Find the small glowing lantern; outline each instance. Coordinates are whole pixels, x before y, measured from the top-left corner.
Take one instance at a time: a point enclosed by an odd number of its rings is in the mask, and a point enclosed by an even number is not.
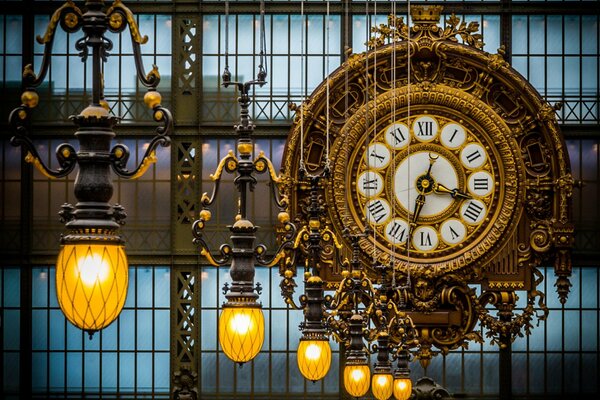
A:
[[[255,307],[227,307],[227,303],[224,307],[219,320],[219,341],[224,352],[230,359],[238,363],[244,363],[251,360],[258,354],[262,347],[264,339],[264,317],[259,304],[255,303]]]
[[[314,381],[324,378],[330,368],[331,362],[331,350],[329,342],[326,338],[319,340],[301,340],[298,348],[297,355],[298,366],[300,371],[305,378]]]

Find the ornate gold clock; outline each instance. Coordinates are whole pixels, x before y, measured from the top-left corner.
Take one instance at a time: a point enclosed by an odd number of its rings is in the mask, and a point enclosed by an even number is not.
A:
[[[332,172],[318,194],[325,211],[320,224],[336,234],[346,255],[358,250],[363,269],[375,280],[377,265],[390,265],[406,292],[406,306],[419,331],[419,356],[422,361],[430,358],[432,345],[445,352],[479,336],[472,330],[478,320],[497,338],[517,336],[523,328],[528,331],[536,307],[546,311],[542,294],[536,287],[543,279],[537,267],[543,264],[555,266],[558,296],[563,303],[568,295],[573,228],[570,218],[570,198],[573,185],[565,145],[556,120],[555,111],[505,59],[502,48],[494,55],[483,51],[477,23],[464,23],[452,15],[443,27],[438,26],[441,8],[412,6],[411,15],[414,26],[408,27],[401,18],[389,16],[388,24],[373,28],[368,52],[350,55],[298,108],[282,161],[293,220],[300,225],[307,223],[308,186],[305,174],[299,174],[301,164],[309,174],[318,174],[327,165]],[[343,274],[331,251],[321,253],[320,275],[330,289],[335,288]],[[518,313],[514,312],[517,291],[526,292],[527,306]],[[364,234],[354,248],[344,234]],[[486,306],[494,305],[504,314],[493,315]],[[478,294],[469,285],[480,285]]]
[[[344,140],[335,141],[332,150],[333,179],[327,194],[335,213],[346,218],[331,221],[339,230],[346,226],[360,232],[369,227],[375,234],[361,242],[362,249],[381,263],[389,263],[393,260],[400,270],[410,265],[439,273],[466,267],[481,258],[491,258],[490,249],[504,245],[505,239],[513,234],[518,213],[518,198],[524,194],[520,186],[523,177],[517,166],[518,154],[507,145],[505,137],[510,130],[501,119],[492,117],[491,109],[482,102],[452,88],[428,87],[427,91],[415,86],[410,94],[403,88],[378,96],[378,106],[361,110],[350,117],[340,133]],[[410,100],[412,114],[408,116],[406,104]],[[337,195],[344,188],[349,188],[344,197]]]

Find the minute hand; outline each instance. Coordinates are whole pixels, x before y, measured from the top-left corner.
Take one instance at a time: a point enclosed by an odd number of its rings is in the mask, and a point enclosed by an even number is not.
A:
[[[450,194],[453,198],[466,199],[472,199],[472,196],[466,193],[461,191],[457,188],[453,189],[448,188],[442,184],[438,183],[436,183],[433,189],[434,193],[441,194]]]

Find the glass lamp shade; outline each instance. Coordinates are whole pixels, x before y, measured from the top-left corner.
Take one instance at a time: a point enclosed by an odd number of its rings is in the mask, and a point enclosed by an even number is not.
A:
[[[372,378],[371,389],[374,396],[377,400],[387,400],[393,395],[394,379],[392,373],[375,373]]]
[[[58,303],[67,319],[76,326],[91,333],[106,327],[118,317],[125,303],[128,285],[128,264],[123,245],[116,243],[94,244],[84,243],[68,243],[62,246],[56,265],[56,287]]]
[[[408,378],[398,378],[394,380],[393,390],[394,398],[397,400],[408,400],[411,395],[412,391],[412,381]]]
[[[365,395],[369,391],[370,377],[370,369],[368,365],[346,365],[344,369],[344,385],[347,392],[354,397],[360,397]]]
[[[312,381],[316,381],[324,378],[330,368],[331,362],[331,348],[328,340],[301,340],[297,352],[297,359],[299,370],[305,378]]]
[[[258,354],[262,347],[264,339],[264,316],[260,307],[224,307],[219,320],[219,340],[221,347],[226,355],[235,362],[240,363],[244,363],[251,360]]]

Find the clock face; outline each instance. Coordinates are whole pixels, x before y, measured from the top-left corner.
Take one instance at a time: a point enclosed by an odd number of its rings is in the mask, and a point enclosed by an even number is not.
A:
[[[499,162],[483,137],[470,129],[461,119],[457,121],[441,115],[420,115],[395,121],[377,131],[351,159],[358,164],[355,181],[355,212],[372,228],[376,235],[392,252],[411,253],[413,257],[433,257],[450,254],[472,241],[482,234],[496,198],[496,188],[499,181]]]

